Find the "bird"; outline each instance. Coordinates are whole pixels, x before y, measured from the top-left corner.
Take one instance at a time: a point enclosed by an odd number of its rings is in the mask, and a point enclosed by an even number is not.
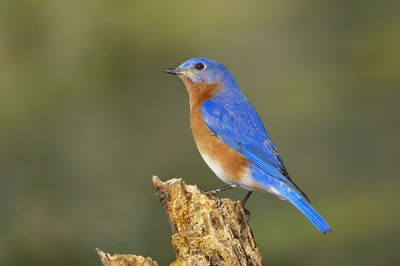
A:
[[[188,91],[190,108],[190,125],[198,150],[206,163],[216,175],[220,179],[228,185],[207,192],[212,195],[227,189],[239,187],[249,190],[242,202],[244,205],[254,190],[268,191],[283,200],[287,200],[299,210],[324,234],[331,230],[330,226],[318,212],[311,206],[309,198],[293,181],[288,172],[280,154],[270,138],[257,112],[241,90],[231,73],[223,64],[213,60],[199,57],[190,59],[175,68],[164,69],[166,73],[173,74],[179,77]]]

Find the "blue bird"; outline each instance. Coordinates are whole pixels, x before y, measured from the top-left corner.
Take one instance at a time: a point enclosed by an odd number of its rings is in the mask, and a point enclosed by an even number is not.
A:
[[[227,186],[209,192],[214,194],[223,190],[240,186],[249,191],[243,201],[243,205],[255,189],[267,191],[277,196],[281,199],[289,201],[303,213],[323,234],[331,230],[329,225],[315,209],[311,206],[308,198],[292,180],[278,151],[268,135],[262,122],[254,108],[241,91],[229,70],[221,63],[205,58],[194,58],[185,62],[176,68],[165,69],[165,72],[177,75],[182,80],[188,91],[190,106],[190,124],[198,150],[206,163]]]

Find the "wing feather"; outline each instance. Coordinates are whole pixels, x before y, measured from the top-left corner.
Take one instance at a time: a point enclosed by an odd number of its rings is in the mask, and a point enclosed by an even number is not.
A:
[[[202,113],[205,123],[209,129],[231,147],[242,154],[269,175],[280,180],[302,195],[308,200],[307,196],[293,183],[288,173],[281,157],[278,151],[269,137],[263,125],[261,120],[255,110],[245,96],[242,94],[240,95],[231,95],[231,97],[216,97],[206,101],[201,106]]]

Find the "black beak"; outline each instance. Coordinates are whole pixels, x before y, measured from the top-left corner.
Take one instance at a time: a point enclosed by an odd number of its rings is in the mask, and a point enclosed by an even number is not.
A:
[[[174,68],[167,68],[169,69],[165,69],[164,72],[171,74],[177,75],[182,73],[181,70],[182,69]]]

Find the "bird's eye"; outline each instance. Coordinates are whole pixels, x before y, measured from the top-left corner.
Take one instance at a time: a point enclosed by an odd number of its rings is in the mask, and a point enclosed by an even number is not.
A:
[[[200,62],[196,64],[195,67],[197,70],[203,70],[205,67],[206,66],[202,63]]]

